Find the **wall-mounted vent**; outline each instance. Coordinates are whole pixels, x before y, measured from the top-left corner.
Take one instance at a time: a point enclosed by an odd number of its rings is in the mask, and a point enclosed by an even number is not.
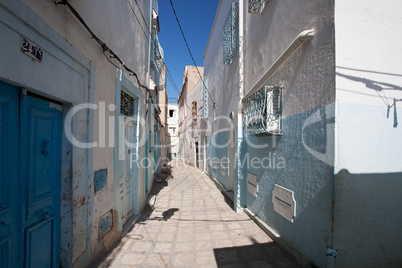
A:
[[[249,173],[248,172],[247,179],[247,189],[249,193],[256,197],[257,197],[258,189],[258,183],[257,176],[253,174]]]
[[[123,91],[121,91],[121,106],[120,113],[127,116],[134,116],[134,98],[125,92]]]
[[[249,4],[248,9],[249,9],[249,13],[254,13],[261,14],[267,5],[269,1],[270,0],[249,0]]]
[[[272,195],[272,200],[274,208],[275,211],[285,218],[291,222],[293,222],[295,217],[296,217],[296,201],[294,197],[294,192],[290,190],[276,184],[275,183],[274,189]]]
[[[262,88],[256,92],[246,99],[245,103],[245,107],[243,125],[246,133],[256,135],[270,134],[273,135],[282,135],[281,120],[281,105],[282,87],[273,87],[267,86]]]

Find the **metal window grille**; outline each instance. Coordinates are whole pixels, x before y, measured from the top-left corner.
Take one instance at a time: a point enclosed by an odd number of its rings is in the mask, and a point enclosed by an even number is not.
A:
[[[151,75],[154,81],[158,88],[158,90],[161,90],[164,86],[166,81],[165,76],[163,73],[164,67],[165,69],[164,58],[164,52],[159,42],[156,29],[155,26],[152,30],[151,54],[151,67],[152,71]]]
[[[230,10],[225,22],[223,32],[223,60],[224,64],[230,64],[237,53],[239,49],[239,10],[238,3],[232,3]]]
[[[261,14],[267,5],[269,1],[270,0],[249,0],[249,4],[248,9],[249,7],[249,13],[254,13]]]
[[[208,103],[209,99],[208,90],[208,77],[204,77],[203,92],[203,119],[207,119],[208,117]]]
[[[194,101],[192,103],[192,117],[195,122],[197,119],[197,103],[198,102]]]
[[[120,113],[127,116],[134,116],[134,98],[125,92],[123,91],[121,91],[121,98],[120,105],[121,103]]]
[[[281,117],[281,103],[282,87],[271,87],[267,86],[262,88],[256,92],[246,99],[243,126],[247,134],[259,135],[264,134],[269,134],[278,135],[282,134]]]

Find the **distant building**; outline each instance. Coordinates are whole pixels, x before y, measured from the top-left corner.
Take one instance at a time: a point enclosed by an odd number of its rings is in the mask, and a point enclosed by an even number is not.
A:
[[[168,149],[167,145],[168,139],[168,97],[166,87],[166,83],[164,83],[163,89],[158,92],[159,98],[159,106],[161,110],[161,112],[159,116],[161,124],[160,134],[161,148],[161,164],[163,165],[167,163],[168,161]],[[165,78],[166,76],[166,67],[164,67],[163,74]]]
[[[179,122],[178,124],[179,116],[178,105],[176,104],[169,103],[167,107],[168,107],[167,121],[168,135],[167,140],[168,153],[168,157],[171,159],[177,158],[179,153]]]
[[[181,159],[185,162],[204,170],[204,142],[205,132],[200,130],[205,128],[203,100],[203,92],[204,84],[203,77],[204,67],[186,66],[183,75],[183,86],[178,101],[180,116],[179,122],[180,134],[180,147]]]

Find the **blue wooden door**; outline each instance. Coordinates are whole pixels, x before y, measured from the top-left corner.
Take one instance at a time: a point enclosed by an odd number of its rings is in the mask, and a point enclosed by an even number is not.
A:
[[[19,221],[20,223],[20,212],[19,203],[20,199],[19,184],[18,150],[19,146],[19,96],[17,88],[4,83],[0,82],[0,267],[22,267],[22,250],[16,250],[21,244],[21,235]]]
[[[60,233],[60,188],[61,166],[61,130],[62,114],[60,106],[48,101],[29,96],[25,96],[21,98],[20,113],[21,116],[20,123],[22,177],[23,187],[22,219],[25,267],[59,267]]]
[[[62,113],[60,107],[50,102],[29,96],[21,96],[18,88],[0,82],[0,268],[13,267],[59,267],[60,235],[60,203],[61,129]]]

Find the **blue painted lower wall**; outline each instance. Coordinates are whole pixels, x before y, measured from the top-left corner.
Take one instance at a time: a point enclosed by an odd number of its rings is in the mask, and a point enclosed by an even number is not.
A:
[[[402,264],[402,229],[401,225],[402,217],[400,188],[402,190],[402,168],[399,162],[402,149],[402,129],[399,125],[398,118],[402,118],[402,110],[398,106],[387,116],[387,107],[341,103],[336,106],[332,104],[283,118],[283,136],[256,136],[244,134],[244,139],[238,139],[236,146],[237,157],[235,191],[241,207],[246,207],[263,221],[287,243],[318,267],[398,267]],[[208,137],[207,171],[226,189],[228,185],[227,172],[223,176],[220,164],[213,162],[229,156],[227,146],[221,146],[228,142],[228,132],[220,132]],[[273,209],[272,194],[275,184],[279,185],[294,192],[296,203],[296,215],[292,223]],[[256,174],[258,182],[258,191],[256,197],[247,191],[247,173]],[[327,247],[339,250],[336,260],[326,256]]]
[[[223,158],[228,158],[228,146],[227,148],[229,134],[225,131],[226,132],[219,132],[207,137],[208,141],[208,156],[209,160],[207,164],[207,169],[208,173],[212,176],[226,189],[228,189],[228,173],[226,172],[222,176],[222,167],[221,163]]]
[[[236,145],[241,144],[240,155],[235,172],[237,179],[235,192],[239,193],[241,206],[246,207],[255,214],[275,231],[289,244],[300,252],[309,260],[320,267],[326,267],[326,247],[332,247],[332,221],[334,186],[334,169],[333,165],[334,155],[334,104],[318,108],[299,114],[283,118],[283,136],[256,136],[244,134],[244,140]],[[293,223],[274,211],[272,200],[272,193],[275,183],[292,191],[296,200],[296,216]],[[216,146],[228,143],[228,132],[221,132],[208,137],[209,157],[220,159],[227,156],[228,147],[220,148]],[[258,191],[256,198],[247,191],[246,183],[247,173],[256,174],[258,182]],[[227,189],[227,176],[222,176],[220,166],[214,167],[210,160],[207,171]],[[213,139],[217,140],[216,145],[212,144]],[[321,160],[316,156],[324,156]],[[311,152],[317,152],[315,157]]]

